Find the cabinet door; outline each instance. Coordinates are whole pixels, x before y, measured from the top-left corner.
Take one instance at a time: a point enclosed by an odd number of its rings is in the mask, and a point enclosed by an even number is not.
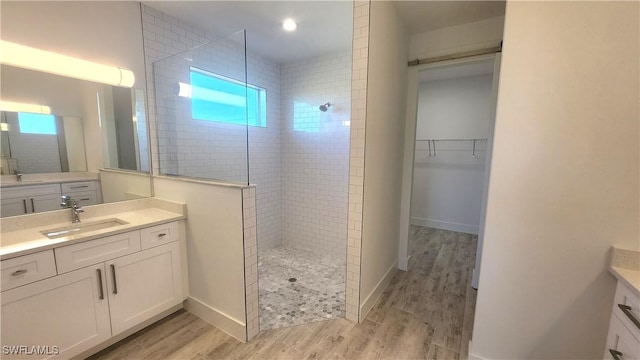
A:
[[[27,199],[23,198],[13,198],[11,199],[2,199],[0,203],[1,203],[1,208],[0,210],[2,218],[3,217],[21,215],[23,215],[29,212],[28,204]]]
[[[179,249],[178,241],[168,244],[156,247],[106,262],[108,275],[107,280],[111,313],[112,332],[114,336],[182,302],[182,282]]]
[[[111,337],[108,302],[106,295],[104,264],[100,264],[6,291],[2,293],[2,310],[1,339],[4,359],[20,358],[39,359],[53,358],[58,359],[66,359],[78,354],[106,340]],[[19,354],[7,355],[5,346],[13,347],[26,346],[26,351],[33,351],[34,347],[38,348],[45,354],[33,355]],[[54,357],[57,348],[60,354]]]
[[[45,195],[41,195],[30,197],[29,200],[33,212],[42,212],[47,211],[58,210],[62,209],[61,205],[61,196],[58,192],[58,194]]]

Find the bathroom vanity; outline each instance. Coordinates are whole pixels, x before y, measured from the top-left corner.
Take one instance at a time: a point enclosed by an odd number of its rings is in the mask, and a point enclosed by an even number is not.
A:
[[[36,180],[16,182],[2,182],[1,187],[2,192],[0,202],[1,206],[0,213],[2,217],[21,215],[62,209],[61,208],[61,196],[71,196],[80,206],[93,205],[102,203],[102,197],[100,189],[100,183],[98,179],[76,180],[68,180],[51,179],[47,180]]]
[[[613,248],[610,272],[618,279],[616,289],[604,356],[604,359],[620,360],[625,359],[640,359],[640,252]]]
[[[57,359],[88,356],[179,309],[187,295],[184,205],[151,198],[86,207],[80,223],[72,223],[67,210],[2,219],[2,243],[0,251],[3,359],[20,358],[28,354],[34,359],[47,358],[58,353]]]

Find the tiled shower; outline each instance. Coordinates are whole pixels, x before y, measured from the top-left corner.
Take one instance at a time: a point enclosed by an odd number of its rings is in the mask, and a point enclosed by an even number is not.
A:
[[[344,316],[347,231],[351,86],[351,49],[307,59],[278,63],[251,51],[250,34],[240,32],[154,63],[155,107],[157,122],[160,173],[256,185],[258,272],[260,330],[300,324]],[[222,123],[192,119],[191,100],[176,96],[176,83],[189,81],[189,70],[192,66],[266,90],[266,124],[255,126]],[[144,5],[144,31],[146,51],[162,59],[163,52],[179,53],[163,43],[179,47],[166,29],[185,35],[177,38],[190,41],[185,50],[215,37],[178,21]],[[319,106],[328,103],[327,111],[321,111]]]

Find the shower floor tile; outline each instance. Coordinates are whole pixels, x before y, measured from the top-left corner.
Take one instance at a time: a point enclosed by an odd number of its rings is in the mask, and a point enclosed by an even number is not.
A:
[[[337,318],[345,317],[345,278],[346,266],[345,259],[336,259],[335,256],[323,255],[308,251],[286,247],[278,247],[270,249],[262,250],[258,254],[260,323],[260,330],[272,329]]]

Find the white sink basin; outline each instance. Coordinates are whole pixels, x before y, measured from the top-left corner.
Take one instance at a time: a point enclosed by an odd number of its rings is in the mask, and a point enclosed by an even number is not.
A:
[[[51,239],[56,239],[62,237],[71,236],[85,233],[109,228],[128,224],[128,223],[119,219],[113,218],[112,219],[108,219],[91,222],[81,223],[77,223],[62,227],[41,231],[41,233]]]

